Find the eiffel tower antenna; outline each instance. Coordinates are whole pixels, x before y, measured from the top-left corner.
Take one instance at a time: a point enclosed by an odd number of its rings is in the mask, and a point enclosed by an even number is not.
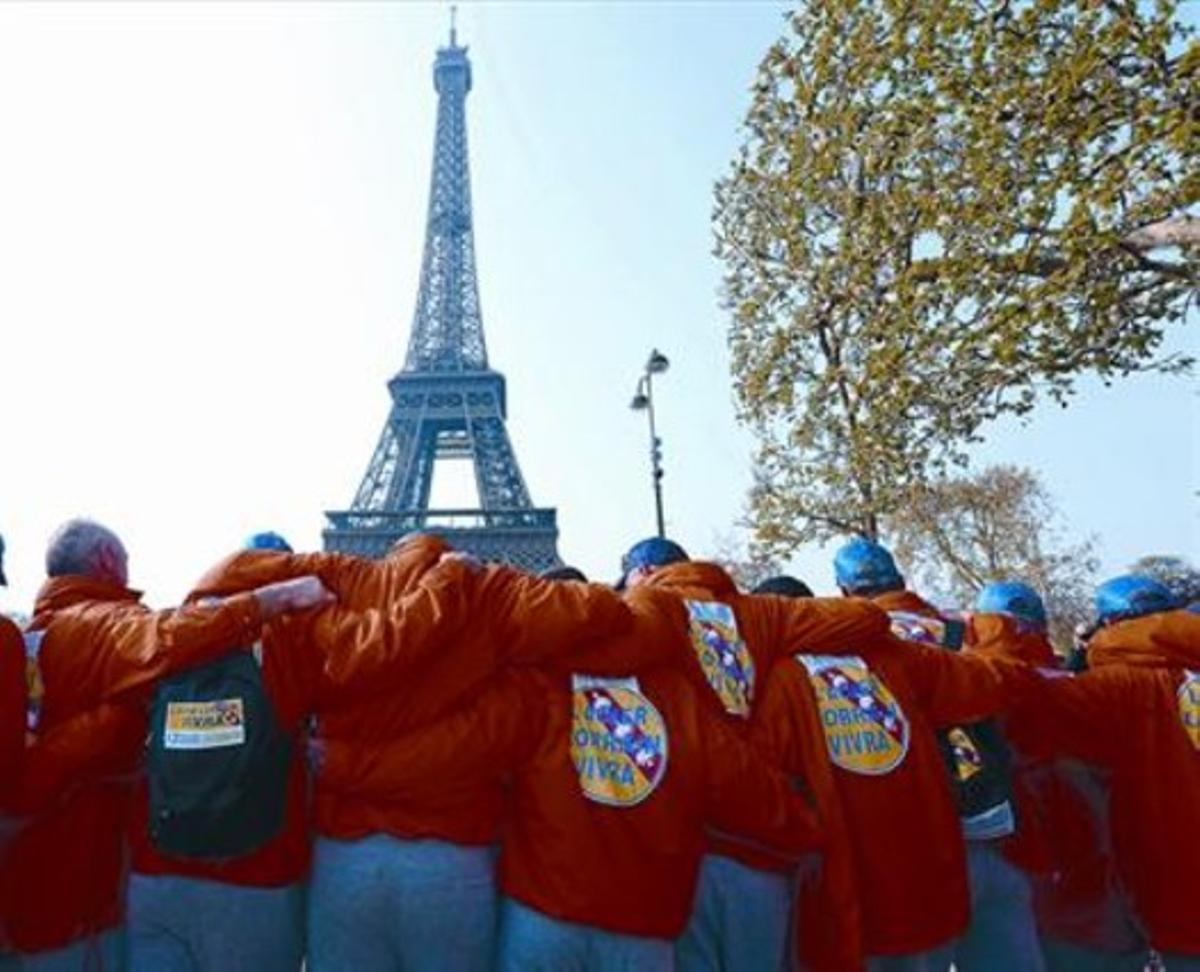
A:
[[[404,367],[387,383],[393,404],[378,443],[349,510],[327,512],[329,526],[323,533],[326,549],[382,557],[396,539],[414,530],[446,535],[456,547],[488,560],[505,561],[537,571],[558,565],[556,510],[534,507],[507,434],[505,376],[489,368],[478,289],[471,205],[465,105],[473,81],[466,47],[457,45],[456,8],[451,6],[450,45],[437,51],[433,72],[438,105],[425,242],[416,307]],[[476,509],[430,509],[434,467],[442,459],[470,460],[480,502]]]

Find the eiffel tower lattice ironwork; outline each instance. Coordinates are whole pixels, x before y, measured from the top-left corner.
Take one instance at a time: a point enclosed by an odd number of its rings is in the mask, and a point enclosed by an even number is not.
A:
[[[480,311],[472,226],[465,106],[472,79],[466,47],[459,46],[453,25],[449,46],[438,50],[433,72],[438,104],[433,166],[419,294],[404,368],[388,382],[393,405],[375,451],[349,510],[328,512],[329,527],[323,532],[326,549],[379,558],[403,534],[426,530],[446,536],[455,546],[487,560],[508,562],[535,571],[558,565],[556,510],[534,507],[517,462],[506,427],[506,387],[503,375],[489,368]],[[429,509],[434,463],[445,458],[471,459],[479,498],[479,509]]]

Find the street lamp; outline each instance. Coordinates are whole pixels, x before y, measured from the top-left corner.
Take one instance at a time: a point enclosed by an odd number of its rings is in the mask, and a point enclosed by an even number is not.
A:
[[[668,358],[656,349],[651,354],[645,366],[644,373],[639,379],[630,407],[636,411],[647,411],[649,424],[651,466],[656,508],[658,536],[665,537],[662,491],[662,442],[656,433],[653,398],[653,375],[665,373],[669,366]]]

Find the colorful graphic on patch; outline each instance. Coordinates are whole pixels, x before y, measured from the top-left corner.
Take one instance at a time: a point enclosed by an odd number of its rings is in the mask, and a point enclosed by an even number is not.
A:
[[[961,728],[956,727],[947,732],[947,739],[950,745],[955,768],[956,776],[959,782],[965,782],[983,770],[982,755],[967,732]]]
[[[642,802],[655,790],[665,774],[668,754],[668,741],[665,723],[657,709],[641,692],[636,679],[602,679],[576,675],[573,679],[573,716],[570,749],[583,794],[590,800],[614,807],[630,807]]]
[[[163,743],[164,749],[195,750],[219,748],[244,744],[246,737],[243,702],[241,697],[200,702],[168,702]]]
[[[1200,672],[1190,671],[1185,671],[1184,679],[1180,687],[1178,695],[1180,716],[1183,727],[1195,748],[1200,750]]]
[[[696,656],[709,684],[720,700],[726,712],[744,718],[750,715],[754,689],[755,669],[753,658],[738,630],[736,618],[730,606],[720,602],[685,601],[689,617],[689,633]]]
[[[901,640],[936,647],[947,647],[950,643],[950,627],[946,620],[905,612],[889,612],[892,634]]]
[[[815,695],[831,761],[845,770],[864,775],[882,775],[890,772],[902,763],[908,751],[911,733],[909,723],[898,702],[886,685],[873,674],[862,658],[855,656],[817,656],[801,655],[796,658],[807,670]]]

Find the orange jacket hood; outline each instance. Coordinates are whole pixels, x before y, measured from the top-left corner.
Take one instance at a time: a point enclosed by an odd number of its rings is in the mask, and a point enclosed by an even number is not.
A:
[[[142,593],[109,582],[77,575],[47,578],[36,596],[33,618],[29,627],[36,630],[44,628],[55,613],[78,604],[91,601],[136,603],[141,600]]]
[[[1013,616],[1000,613],[976,613],[971,616],[967,636],[969,650],[995,654],[999,656],[1011,658],[1038,667],[1057,667],[1057,657],[1044,631],[1034,629]]]
[[[886,612],[905,612],[928,617],[941,618],[943,613],[934,606],[914,592],[904,588],[904,590],[887,591],[873,596],[869,599],[876,605]]]
[[[1200,669],[1200,615],[1187,610],[1177,610],[1149,615],[1117,623],[1101,629],[1090,641],[1088,649],[1089,666],[1096,668],[1116,664],[1146,667]]]
[[[715,563],[700,561],[690,561],[670,564],[660,568],[650,575],[646,582],[651,587],[675,591],[700,590],[719,600],[727,600],[739,596],[736,584],[725,570]]]

